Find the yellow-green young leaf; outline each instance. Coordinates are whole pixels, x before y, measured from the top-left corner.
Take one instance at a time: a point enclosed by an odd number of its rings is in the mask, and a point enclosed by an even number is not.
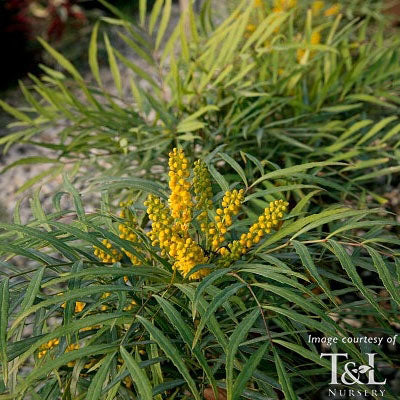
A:
[[[205,125],[204,124],[203,122],[196,120],[192,120],[187,122],[183,121],[180,123],[178,125],[176,129],[177,133],[191,132],[196,130],[203,129]]]
[[[202,107],[194,113],[189,116],[182,121],[180,122],[185,123],[196,119],[200,116],[210,111],[219,111],[219,107],[218,107],[214,105],[209,105]]]
[[[149,26],[149,31],[150,35],[152,34],[157,20],[159,16],[164,0],[156,0],[150,15]]]
[[[120,95],[122,95],[122,85],[120,73],[117,63],[115,58],[114,51],[111,45],[108,37],[106,33],[104,33],[104,41],[105,39],[106,48],[108,56],[109,64],[114,81],[116,87]]]
[[[377,178],[379,178],[386,175],[391,175],[400,172],[400,166],[393,166],[395,167],[390,167],[382,169],[380,169],[374,172],[368,174],[364,174],[357,177],[352,180],[354,181],[359,181]]]
[[[0,105],[3,109],[5,111],[17,119],[24,122],[31,123],[32,121],[26,114],[11,106],[6,103],[0,99]]]
[[[383,143],[387,141],[400,132],[400,124],[397,124],[390,130],[386,134],[381,140],[382,144]]]
[[[155,45],[155,49],[157,50],[158,49],[160,45],[169,22],[171,11],[171,1],[173,0],[166,0],[164,8],[162,13],[162,17],[159,28],[157,34]]]
[[[157,328],[150,322],[137,314],[136,318],[141,322],[144,327],[151,335],[153,340],[155,341],[177,368],[183,377],[186,381],[193,395],[196,400],[201,400],[200,395],[196,387],[196,385],[190,374],[190,373],[182,359],[182,355],[167,337]]]
[[[366,102],[389,108],[395,109],[397,107],[394,105],[381,100],[378,98],[370,95],[364,94],[354,94],[347,97],[352,100],[353,100]]]
[[[140,20],[140,24],[143,28],[145,24],[146,13],[147,9],[147,0],[139,0],[139,8]]]
[[[163,65],[166,59],[168,59],[168,56],[173,56],[175,45],[177,41],[180,34],[180,23],[178,23],[167,41],[164,47],[161,58],[161,64]]]
[[[359,160],[353,164],[343,169],[342,171],[355,170],[369,168],[380,165],[384,164],[390,161],[391,160],[387,157],[385,158],[374,159],[368,160]]]
[[[79,73],[69,60],[68,60],[60,53],[50,46],[47,42],[40,38],[38,38],[38,40],[41,44],[52,57],[55,58],[58,63],[74,77],[78,80],[82,82],[83,80],[82,76]]]
[[[97,46],[97,41],[99,26],[99,20],[94,26],[91,36],[89,48],[89,63],[92,73],[96,80],[99,85],[102,86],[102,84],[100,76],[99,68],[97,56],[98,47]]]
[[[130,374],[132,379],[136,385],[138,390],[137,392],[140,396],[141,400],[152,400],[152,388],[149,380],[145,371],[142,369],[140,367],[133,357],[122,347],[120,349],[120,353],[125,362],[125,363]]]
[[[385,118],[379,122],[374,125],[357,143],[357,145],[359,145],[367,141],[373,137],[373,136],[384,128],[391,122],[397,119],[397,116],[392,116]]]
[[[100,361],[101,365],[95,376],[92,379],[90,384],[86,395],[85,400],[97,400],[101,398],[102,388],[107,378],[109,371],[111,362],[116,354],[114,353],[110,353],[104,358]]]
[[[132,77],[129,77],[130,86],[131,90],[132,96],[136,102],[137,105],[139,110],[143,112],[143,102],[142,97],[139,90]]]

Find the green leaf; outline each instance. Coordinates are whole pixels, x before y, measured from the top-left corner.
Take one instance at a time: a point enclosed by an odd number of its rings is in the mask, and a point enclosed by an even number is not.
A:
[[[2,367],[3,377],[4,382],[7,384],[8,376],[8,370],[7,347],[7,330],[8,326],[9,304],[9,282],[8,277],[2,280],[0,287],[0,348],[0,358]]]
[[[0,98],[0,108],[1,106],[4,110],[5,111],[14,117],[19,120],[27,123],[31,123],[32,121],[26,114],[11,106],[6,103],[2,100]]]
[[[347,273],[353,283],[358,289],[365,298],[380,315],[385,319],[387,319],[387,317],[383,310],[377,303],[374,298],[374,296],[371,292],[363,283],[350,257],[342,246],[335,241],[331,240],[328,240],[328,244],[332,247],[331,251],[336,255],[343,268]]]
[[[224,153],[220,152],[217,154],[226,162],[236,171],[243,181],[247,189],[248,185],[248,184],[245,172],[244,171],[240,165],[232,158],[228,155]]]
[[[174,308],[172,304],[163,298],[155,295],[156,299],[161,306],[165,314],[166,314],[172,325],[179,333],[183,340],[190,348],[192,344],[194,337],[192,330],[187,325],[182,318],[180,313]],[[204,355],[198,345],[195,348],[191,349],[192,352],[195,356],[209,380],[215,394],[217,390],[216,387],[216,383],[211,370]]]
[[[196,400],[201,400],[200,395],[196,387],[196,385],[189,372],[185,364],[182,359],[182,356],[177,349],[165,335],[157,328],[150,322],[146,319],[142,317],[137,315],[136,317],[143,325],[166,355],[173,363],[177,368],[183,377],[186,381],[193,395]]]
[[[101,398],[102,388],[104,384],[109,373],[110,365],[116,353],[111,353],[106,356],[102,361],[101,359],[101,365],[99,369],[95,375],[92,379],[86,394],[85,400],[97,400]]]
[[[94,77],[99,85],[100,86],[102,86],[102,84],[100,76],[99,68],[97,56],[98,47],[97,46],[97,41],[99,26],[99,21],[97,21],[94,26],[92,31],[89,48],[89,64]]]
[[[392,297],[395,302],[400,306],[400,302],[399,281],[396,287],[394,277],[390,272],[385,262],[380,254],[375,250],[369,246],[365,246],[370,255],[377,270],[380,278],[382,281],[385,287]]]
[[[304,358],[309,360],[313,363],[321,365],[329,371],[330,371],[332,366],[330,362],[311,351],[306,349],[303,347],[296,344],[281,340],[277,339],[274,339],[274,344],[278,344],[283,346],[290,350],[295,352],[302,356]]]
[[[266,342],[255,352],[251,356],[247,361],[243,367],[235,382],[233,389],[233,395],[232,400],[238,400],[242,394],[249,380],[253,375],[257,367],[260,363],[267,349],[270,345],[270,343]]]
[[[21,158],[9,164],[3,168],[0,172],[0,175],[4,173],[8,170],[16,166],[27,165],[37,164],[52,163],[59,163],[59,160],[42,156],[31,156],[29,157]]]
[[[275,348],[273,350],[275,362],[276,367],[279,379],[279,383],[281,384],[282,390],[285,396],[285,400],[297,400],[297,396],[296,396],[294,391],[289,377],[286,372],[285,368],[279,355]]]
[[[57,51],[47,43],[47,42],[40,38],[37,39],[40,43],[51,56],[66,70],[75,78],[79,81],[83,81],[83,79],[76,68],[72,65],[72,63],[65,58],[62,54]]]
[[[149,26],[149,31],[150,35],[152,34],[157,20],[159,16],[164,0],[156,0],[150,15]]]
[[[140,24],[143,28],[145,24],[146,13],[147,9],[147,0],[139,0],[139,6],[140,20]]]
[[[319,167],[339,165],[343,165],[342,163],[322,162],[311,162],[290,167],[273,171],[266,174],[261,177],[254,182],[250,187],[256,186],[263,181],[269,179],[269,180],[274,179],[280,178],[289,177],[297,173],[305,171],[312,168]]]
[[[195,315],[202,294],[207,287],[211,285],[218,279],[221,277],[226,275],[229,270],[230,269],[225,268],[223,269],[218,269],[212,272],[201,280],[201,281],[197,287],[194,297],[193,302],[193,314]]]
[[[226,356],[226,362],[225,366],[226,372],[226,379],[227,399],[232,400],[235,394],[233,391],[234,380],[233,376],[235,355],[243,339],[247,336],[248,332],[255,322],[257,318],[260,314],[260,310],[257,308],[247,315],[235,329],[232,334],[229,340],[228,349]]]
[[[241,288],[245,285],[241,283],[236,283],[227,287],[219,292],[218,294],[208,306],[204,314],[201,319],[196,331],[192,346],[193,349],[196,345],[202,332],[209,319],[214,313],[217,309],[219,307],[223,304]]]
[[[152,389],[151,384],[148,378],[146,373],[141,369],[139,365],[131,355],[121,346],[120,351],[121,355],[125,362],[128,370],[131,376],[137,387],[137,392],[140,396],[141,400],[151,400],[153,396],[152,395]]]
[[[336,305],[337,303],[328,286],[318,272],[316,268],[309,252],[306,246],[301,243],[297,241],[292,241],[298,255],[299,255],[302,262],[303,266],[315,280],[327,295],[330,300]]]
[[[20,384],[17,388],[17,393],[21,393],[30,387],[35,381],[40,379],[44,377],[52,371],[64,366],[69,362],[86,357],[91,356],[102,354],[110,352],[115,352],[117,346],[109,345],[91,345],[86,347],[76,350],[68,352],[52,360],[48,361],[39,368],[34,369]]]
[[[104,33],[104,39],[105,41],[109,64],[114,81],[114,82],[119,94],[122,96],[122,85],[120,72],[115,58],[114,51],[111,45],[108,37],[106,33]]]
[[[156,51],[159,47],[163,38],[165,32],[168,26],[169,21],[171,12],[171,5],[172,1],[170,0],[166,0],[165,3],[164,9],[163,9],[161,21],[158,30],[155,45],[155,49]]]
[[[229,185],[225,178],[217,171],[213,165],[209,164],[207,165],[210,173],[214,179],[218,184],[221,188],[223,192],[225,192],[229,191]]]
[[[397,119],[397,116],[392,116],[385,118],[377,123],[364,135],[362,137],[357,143],[356,145],[358,146],[372,138],[373,136],[393,121]]]
[[[191,120],[187,122],[183,121],[179,123],[176,129],[177,133],[181,133],[190,132],[198,130],[203,129],[205,125],[204,124],[203,122],[196,120]]]

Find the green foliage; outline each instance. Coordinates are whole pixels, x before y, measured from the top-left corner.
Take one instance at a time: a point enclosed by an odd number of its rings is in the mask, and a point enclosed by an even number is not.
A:
[[[57,157],[25,157],[3,169],[38,163],[50,164],[50,168],[25,183],[19,191],[64,172],[64,191],[54,195],[54,209],[45,214],[36,191],[31,202],[33,219],[22,225],[17,207],[13,223],[0,223],[0,360],[1,364],[0,399],[73,399],[163,399],[202,399],[206,391],[225,393],[228,399],[310,399],[330,381],[330,363],[319,356],[319,349],[307,336],[352,337],[373,333],[391,337],[399,326],[399,225],[385,206],[384,190],[395,181],[399,170],[399,37],[389,37],[383,27],[386,21],[371,2],[343,2],[342,14],[327,16],[309,11],[312,2],[298,2],[297,6],[273,13],[272,2],[240,2],[223,18],[212,12],[216,2],[206,0],[199,16],[189,7],[176,26],[171,26],[172,1],[156,0],[153,7],[140,0],[138,20],[130,20],[112,5],[100,0],[116,17],[102,17],[94,26],[88,52],[92,81],[42,39],[41,44],[60,66],[57,70],[42,65],[43,74],[20,88],[29,106],[16,109],[0,100],[0,106],[15,118],[11,133],[0,140],[6,151],[13,143],[28,143],[55,150]],[[271,201],[288,201],[290,211],[278,229],[264,238],[239,260],[221,266],[201,234],[199,211],[195,211],[191,231],[207,256],[207,264],[195,265],[188,274],[176,272],[172,259],[147,237],[150,223],[144,202],[149,193],[166,201],[166,160],[170,149],[180,146],[192,158],[202,156],[212,178],[212,205],[219,203],[227,190],[245,188],[243,207],[229,228],[228,237],[234,241],[254,223]],[[399,356],[377,346],[362,347],[339,341],[331,351],[345,352],[357,363],[366,364],[366,349],[393,367],[399,364]],[[74,182],[95,176],[93,187],[103,195],[99,209],[88,214]],[[119,235],[119,225],[125,216],[117,216],[114,204],[122,199],[131,201],[126,208],[136,219],[133,241]],[[56,127],[60,129],[54,142],[44,142],[39,134]],[[103,80],[104,59],[115,87],[110,89]],[[116,33],[133,54],[122,53],[114,43]],[[387,385],[385,399],[395,399],[399,396]],[[62,196],[70,196],[72,208],[62,207]],[[104,263],[94,255],[93,247],[104,255]],[[210,272],[200,280],[191,280],[204,270]],[[209,218],[215,216],[214,206],[207,210]]]
[[[1,224],[0,251],[6,257],[2,263],[0,338],[4,388],[0,399],[23,399],[28,393],[35,398],[57,399],[61,397],[98,399],[153,398],[184,398],[187,392],[201,400],[204,388],[226,388],[227,399],[278,399],[281,392],[287,398],[310,398],[330,380],[330,363],[320,357],[314,344],[309,342],[308,335],[334,337],[365,335],[371,325],[383,335],[394,335],[399,313],[397,266],[394,261],[399,253],[398,224],[379,209],[356,209],[337,204],[324,205],[322,194],[329,187],[299,184],[297,174],[311,176],[330,167],[328,162],[261,173],[258,160],[247,156],[246,162],[232,163],[228,174],[220,176],[230,188],[235,187],[245,171],[247,186],[244,208],[230,229],[231,235],[237,235],[253,223],[270,201],[284,199],[292,205],[282,227],[256,246],[240,260],[223,269],[211,262],[209,275],[199,281],[192,281],[173,270],[168,258],[157,255],[158,250],[140,231],[148,226],[143,203],[156,184],[145,182],[128,190],[133,199],[127,208],[138,216],[137,243],[119,239],[117,232],[121,219],[108,208],[113,191],[104,194],[101,212],[85,213],[82,202],[69,181],[64,186],[74,200],[73,209],[60,208],[60,196],[56,195],[56,210],[46,215],[37,209],[41,205],[32,201],[33,215],[41,217],[26,224]],[[133,265],[127,256],[112,264],[99,261],[93,256],[93,246],[102,247],[101,239],[106,239],[114,248],[132,251],[144,255],[139,265]],[[365,352],[353,344],[340,342],[332,347],[337,352],[347,352],[354,361],[365,364]],[[371,349],[392,366],[398,362],[398,357],[373,344]],[[28,266],[18,273],[10,262],[14,256],[22,256]],[[219,153],[207,158],[210,166],[219,160],[231,160],[227,154]],[[213,202],[218,202],[224,193],[215,184]],[[52,348],[43,347],[54,338],[60,342]],[[388,385],[385,399],[396,399]],[[26,329],[32,329],[31,337],[23,338]],[[44,356],[38,357],[40,349],[46,349]],[[21,372],[27,364],[29,372]]]
[[[115,14],[115,18],[104,17],[94,26],[89,49],[89,64],[94,80],[89,81],[61,54],[42,41],[44,47],[60,66],[60,71],[43,66],[43,76],[31,76],[32,85],[20,85],[29,106],[19,110],[1,102],[1,106],[19,121],[10,125],[14,131],[0,141],[7,148],[15,142],[26,142],[54,149],[59,155],[54,160],[20,159],[17,164],[38,162],[54,163],[49,169],[23,186],[22,191],[43,179],[48,179],[77,163],[92,166],[103,176],[134,175],[145,168],[149,178],[155,177],[149,168],[160,160],[173,145],[180,144],[190,153],[195,149],[205,154],[224,144],[224,152],[231,155],[240,150],[256,155],[259,159],[287,166],[304,162],[327,160],[344,162],[349,165],[332,167],[327,175],[338,196],[347,197],[353,190],[369,192],[378,201],[382,201],[373,185],[377,177],[398,172],[399,123],[397,117],[399,103],[398,88],[400,73],[397,61],[399,57],[399,38],[385,35],[383,18],[376,20],[377,13],[373,5],[366,3],[343,7],[343,14],[328,17],[307,11],[311,3],[300,1],[298,6],[279,13],[273,11],[271,2],[264,1],[261,8],[243,1],[222,21],[215,21],[218,13],[211,13],[213,2],[208,0],[199,15],[195,15],[191,7],[183,14],[175,27],[170,27],[171,5],[170,1],[157,1],[147,17],[146,2],[140,2],[140,21],[128,19],[117,9],[103,1]],[[115,88],[111,89],[101,81],[99,51],[106,56]],[[107,33],[110,27],[118,32],[120,38],[132,52],[132,56],[122,54],[113,44],[113,39]],[[56,142],[49,143],[35,138],[43,131],[53,126],[60,126]],[[105,168],[98,158],[102,158],[114,168]]]

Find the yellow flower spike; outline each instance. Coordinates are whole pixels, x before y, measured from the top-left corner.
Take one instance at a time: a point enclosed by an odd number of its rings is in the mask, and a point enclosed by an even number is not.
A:
[[[186,230],[188,229],[188,225],[192,218],[192,211],[193,205],[190,192],[190,184],[187,179],[189,179],[188,162],[184,155],[183,150],[174,148],[172,152],[169,153],[169,185],[171,192],[169,199],[169,204],[172,217],[182,223],[182,229]]]
[[[102,239],[102,243],[108,250],[109,248],[109,252],[105,252],[105,251],[96,246],[93,246],[94,250],[94,255],[101,261],[105,263],[114,263],[121,260],[122,256],[122,253],[121,253],[111,245],[111,244],[107,239]]]
[[[263,1],[261,0],[254,0],[253,5],[253,7],[257,8],[261,8],[263,5]]]
[[[212,235],[210,239],[211,239],[212,250],[217,250],[219,245],[224,242],[227,229],[232,223],[232,216],[238,215],[240,208],[241,204],[244,198],[244,189],[239,190],[227,191],[224,196],[221,203],[223,209],[219,208],[216,211],[217,215],[215,216],[214,221],[211,225],[213,233],[209,232]]]
[[[86,304],[87,303],[78,301],[75,304],[75,313],[79,313],[79,312],[83,311],[84,308]]]
[[[47,353],[49,349],[50,350],[57,346],[59,343],[59,339],[57,338],[53,339],[52,339],[49,341],[40,346],[38,350],[38,357],[39,359],[44,357]]]
[[[125,307],[124,308],[125,311],[129,311],[133,309],[136,305],[137,307],[137,305],[136,301],[132,299],[130,303]]]
[[[270,202],[269,206],[264,209],[263,215],[259,216],[258,221],[251,225],[248,232],[241,235],[239,240],[234,241],[228,245],[229,250],[223,254],[220,260],[218,260],[218,264],[222,266],[227,266],[237,260],[251,248],[254,244],[258,244],[264,235],[270,233],[272,226],[277,226],[283,217],[288,205],[287,201],[277,200],[273,202]],[[268,220],[274,214],[273,222],[267,222],[265,229],[259,229],[264,220]]]
[[[324,15],[328,17],[337,15],[338,14],[339,14],[341,7],[339,3],[336,3],[327,9],[324,13]]]

